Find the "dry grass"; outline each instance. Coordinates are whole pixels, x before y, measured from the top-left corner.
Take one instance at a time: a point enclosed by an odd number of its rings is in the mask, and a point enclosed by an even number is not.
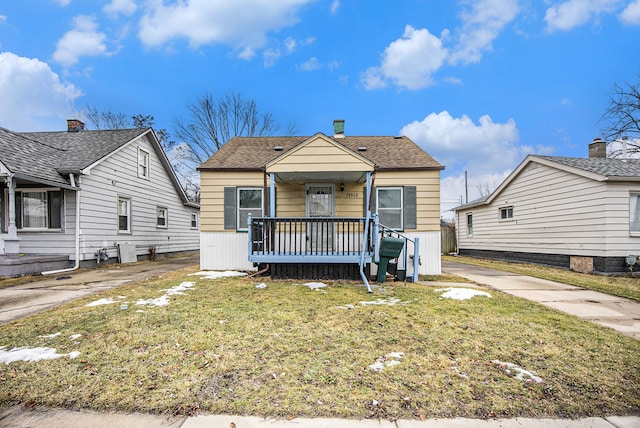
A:
[[[486,267],[563,283],[582,287],[588,289],[640,301],[640,278],[636,277],[612,276],[580,273],[568,270],[538,265],[468,257],[454,256],[443,256],[443,260],[457,261],[463,263]]]
[[[182,414],[205,412],[280,417],[313,416],[403,418],[466,416],[476,418],[527,416],[568,417],[637,414],[640,410],[640,342],[527,301],[492,291],[492,298],[480,297],[462,301],[442,299],[432,286],[388,284],[369,295],[360,284],[337,283],[317,292],[295,282],[267,281],[265,290],[254,287],[262,280],[227,279],[213,280],[195,279],[180,272],[167,278],[123,287],[0,327],[0,346],[51,346],[59,353],[80,352],[79,358],[0,364],[0,404],[23,403],[63,407]],[[136,300],[156,297],[183,281],[198,281],[194,289],[170,298],[170,305],[137,311]],[[542,383],[524,382],[506,374],[492,360],[515,363],[542,378]],[[394,352],[406,354],[399,365],[377,372],[369,368],[378,358]],[[121,310],[119,304],[93,307],[84,306],[92,300],[125,295],[130,310]],[[394,305],[363,305],[358,302],[393,298],[401,301]],[[37,337],[59,332],[63,333],[51,339]],[[72,334],[83,334],[78,340],[68,339]]]

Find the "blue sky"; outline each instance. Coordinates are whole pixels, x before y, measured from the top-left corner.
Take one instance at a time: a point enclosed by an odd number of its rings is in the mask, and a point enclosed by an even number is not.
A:
[[[263,111],[272,113],[284,132],[288,123],[294,123],[299,134],[332,133],[332,119],[344,119],[346,135],[408,135],[447,168],[442,173],[443,216],[464,197],[464,173],[467,169],[469,199],[479,196],[479,187],[496,187],[529,153],[586,157],[588,143],[601,134],[603,114],[613,85],[640,81],[640,0],[401,0],[397,1],[299,0],[117,0],[95,1],[65,0],[21,0],[0,3],[0,126],[16,131],[65,130],[67,118],[82,117],[87,106],[120,113],[154,115],[157,128],[166,128],[171,135],[175,120],[188,118],[187,105],[206,93],[221,96],[234,91],[256,101]]]

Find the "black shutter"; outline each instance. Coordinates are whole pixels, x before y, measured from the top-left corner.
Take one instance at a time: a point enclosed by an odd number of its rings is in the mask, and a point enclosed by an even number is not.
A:
[[[61,215],[62,203],[62,191],[47,191],[48,203],[48,214],[49,224],[48,228],[53,229],[61,229],[62,227]]]
[[[404,207],[404,229],[417,229],[417,218],[416,195],[416,186],[405,186],[403,191],[404,197],[403,205]]]
[[[15,202],[16,228],[18,229],[22,229],[22,192],[15,192]]]
[[[224,229],[236,229],[236,187],[224,187]]]

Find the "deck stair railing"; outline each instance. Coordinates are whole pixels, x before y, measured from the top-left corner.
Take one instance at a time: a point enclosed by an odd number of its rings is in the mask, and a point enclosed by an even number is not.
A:
[[[389,267],[388,272],[393,274],[395,278],[402,281],[407,280],[415,282],[418,281],[418,275],[420,259],[418,250],[419,248],[419,238],[410,238],[400,232],[380,223],[377,223],[378,236],[379,240],[376,244],[376,249],[374,258],[374,262],[381,267],[380,250],[380,240],[385,237],[396,238],[404,241],[404,245],[395,263],[389,263]],[[412,265],[413,269],[409,271],[409,265]]]

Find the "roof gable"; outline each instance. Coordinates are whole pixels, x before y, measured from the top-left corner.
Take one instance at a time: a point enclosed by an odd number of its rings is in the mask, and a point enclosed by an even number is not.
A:
[[[640,181],[640,159],[600,158],[576,158],[532,155],[528,155],[500,185],[488,196],[454,208],[453,210],[466,209],[489,204],[499,196],[520,174],[529,164],[536,163],[564,171],[564,172],[584,177],[598,182],[611,181],[625,181],[636,182]]]
[[[314,172],[335,171],[337,166],[339,170],[346,171],[373,171],[375,165],[371,161],[356,153],[320,132],[297,145],[280,156],[266,164],[266,172]]]

